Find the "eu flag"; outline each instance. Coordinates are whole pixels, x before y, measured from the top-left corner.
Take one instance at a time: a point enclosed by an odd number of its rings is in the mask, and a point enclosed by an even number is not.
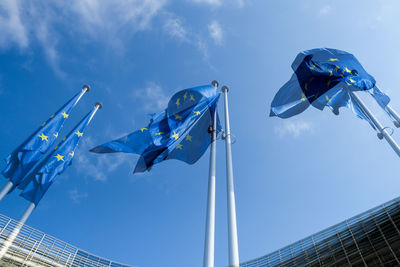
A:
[[[169,101],[167,109],[158,113],[153,114],[148,125],[126,136],[93,148],[90,152],[101,153],[123,152],[141,154],[133,173],[147,171],[155,164],[168,159],[177,159],[185,162],[191,164],[195,163],[204,153],[211,141],[211,137],[208,131],[209,127],[212,123],[219,97],[215,87],[211,85],[206,85],[180,91],[173,96]],[[219,119],[216,127],[220,128]]]
[[[289,118],[302,112],[311,105],[321,110],[327,106],[338,116],[340,107],[349,107],[356,115],[370,123],[374,127],[371,121],[364,113],[354,102],[348,90],[359,91],[369,91],[384,107],[391,100],[375,86],[375,79],[367,73],[357,59],[351,54],[340,50],[325,48],[320,48],[300,52],[292,64],[294,73],[289,81],[278,91],[273,100],[271,106],[270,116],[277,116],[281,118]]]
[[[9,179],[16,187],[28,173],[43,156],[53,144],[58,137],[61,129],[64,123],[68,118],[70,113],[83,94],[86,92],[87,88],[85,86],[83,91],[77,94],[62,107],[45,122],[26,140],[9,155],[6,159],[6,166],[2,173],[4,177]]]
[[[36,204],[37,205],[50,186],[53,184],[58,175],[62,174],[71,163],[75,155],[75,151],[84,133],[85,128],[89,123],[92,117],[97,110],[97,107],[93,111],[89,112],[58,146],[54,149],[56,150],[48,156],[37,166],[33,172],[22,181],[18,187],[23,190],[20,195],[27,200]]]

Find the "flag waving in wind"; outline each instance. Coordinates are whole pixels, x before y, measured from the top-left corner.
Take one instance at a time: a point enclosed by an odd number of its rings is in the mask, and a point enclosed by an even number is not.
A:
[[[64,172],[67,167],[71,164],[79,143],[83,136],[85,128],[90,122],[96,112],[101,106],[100,104],[96,104],[95,108],[84,117],[79,123],[57,147],[56,147],[54,152],[52,153],[39,164],[32,173],[23,180],[19,186],[19,188],[23,190],[21,196],[27,200],[36,204],[37,205],[45,193],[55,180],[57,176]]]
[[[85,92],[89,90],[89,86],[84,86],[82,92],[77,94],[45,122],[25,141],[18,147],[5,159],[7,164],[5,168],[2,172],[3,176],[11,181],[16,187],[28,173],[50,148],[58,137],[61,129],[64,123],[68,118],[72,110]]]
[[[177,159],[185,162],[191,164],[195,163],[204,153],[211,141],[209,127],[212,123],[219,97],[215,87],[211,85],[205,85],[180,91],[173,96],[169,101],[167,109],[161,112],[153,114],[149,124],[145,127],[126,136],[93,148],[90,152],[101,153],[105,153],[122,152],[140,154],[141,155],[135,168],[134,173],[147,171],[155,164],[168,159]],[[216,127],[220,129],[219,119]]]
[[[365,71],[363,67],[353,55],[344,51],[326,48],[303,51],[298,54],[292,65],[294,73],[289,81],[278,91],[273,100],[271,106],[270,116],[277,116],[281,118],[289,118],[302,112],[311,105],[321,110],[327,106],[338,116],[340,107],[349,107],[356,115],[370,123],[373,128],[375,128],[373,124],[365,114],[354,102],[348,90],[359,91],[369,91],[383,108],[389,103],[390,99],[375,86],[375,79]]]

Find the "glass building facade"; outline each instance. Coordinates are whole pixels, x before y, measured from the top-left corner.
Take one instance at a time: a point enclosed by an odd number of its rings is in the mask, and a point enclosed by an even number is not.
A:
[[[274,252],[250,261],[242,263],[241,267],[307,266],[400,266],[400,197],[395,199],[322,231],[292,244]]]
[[[12,219],[0,214],[0,266],[43,267],[61,267],[61,266],[76,267],[133,267],[108,260],[86,252],[71,245],[39,231],[26,225],[22,225]]]

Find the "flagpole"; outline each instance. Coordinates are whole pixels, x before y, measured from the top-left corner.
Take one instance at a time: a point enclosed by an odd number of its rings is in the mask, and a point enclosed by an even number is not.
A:
[[[12,181],[9,180],[1,190],[0,193],[0,201],[2,201],[6,194],[12,189],[14,185]]]
[[[12,189],[14,185],[12,181],[8,181],[5,185],[0,191],[0,201],[4,200],[3,199],[7,194]],[[81,93],[78,98],[74,104],[74,106],[77,104],[85,93],[90,91],[90,86],[88,85],[84,85],[83,84]]]
[[[350,90],[348,90],[349,93],[352,98],[356,100],[356,104],[364,111],[367,116],[372,122],[374,124],[378,131],[378,138],[382,139],[383,137],[386,140],[399,157],[400,157],[400,148],[399,146],[392,137],[389,132],[387,128],[382,126],[382,125],[366,106],[362,100],[359,97],[356,92],[354,92]]]
[[[225,131],[226,153],[226,161],[227,183],[227,195],[228,217],[228,235],[229,257],[229,267],[239,267],[239,261],[238,240],[237,233],[236,213],[235,202],[234,185],[233,176],[232,157],[231,148],[231,142],[230,123],[229,119],[228,96],[229,87],[223,85],[222,90],[224,94],[225,106]]]
[[[386,107],[389,112],[393,117],[396,120],[393,122],[396,127],[399,128],[400,126],[400,118],[399,114],[388,105]]]
[[[210,156],[209,169],[209,177],[208,188],[207,203],[206,226],[204,252],[203,267],[214,267],[215,229],[215,195],[216,173],[216,150],[217,128],[217,109],[215,109],[213,116],[213,125],[209,127],[209,132],[211,135]],[[219,85],[217,81],[214,80],[211,84],[217,89]]]
[[[36,206],[35,203],[31,202],[30,203],[29,205],[21,217],[19,221],[19,223],[24,224],[26,224],[25,223],[32,213]],[[102,104],[99,102],[98,101],[95,105],[94,110],[90,117],[87,125],[89,125],[90,122],[98,110],[102,108]]]

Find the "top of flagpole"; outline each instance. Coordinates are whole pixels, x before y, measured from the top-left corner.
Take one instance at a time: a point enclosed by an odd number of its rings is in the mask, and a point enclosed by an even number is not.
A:
[[[100,102],[96,102],[95,106],[98,106],[98,109],[101,109],[102,107],[102,103]]]
[[[219,85],[218,81],[214,80],[211,82],[211,86],[212,85],[215,87],[219,87]]]
[[[222,91],[223,92],[228,92],[229,90],[229,88],[228,87],[224,85],[224,87],[223,85],[221,89]]]
[[[90,86],[85,84],[85,85],[82,86],[82,90],[86,90],[86,92],[90,91]]]

